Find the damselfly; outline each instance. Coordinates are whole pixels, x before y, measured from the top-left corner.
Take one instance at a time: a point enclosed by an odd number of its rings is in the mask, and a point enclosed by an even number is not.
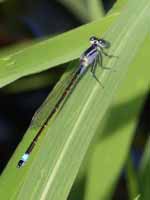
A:
[[[110,43],[109,42],[105,40],[100,38],[100,39],[94,36],[93,35],[90,39],[91,46],[81,55],[79,63],[79,66],[73,76],[68,85],[61,96],[56,103],[54,107],[50,113],[48,117],[45,121],[31,143],[22,157],[19,161],[17,165],[19,168],[23,166],[28,159],[39,138],[44,128],[48,123],[49,121],[61,106],[63,103],[67,98],[79,80],[87,70],[89,68],[91,68],[91,71],[94,78],[98,81],[98,80],[95,74],[95,71],[98,63],[102,68],[106,68],[104,67],[103,66],[103,55],[110,57],[112,57],[112,55],[107,54],[104,50],[105,48],[109,48],[110,47]]]

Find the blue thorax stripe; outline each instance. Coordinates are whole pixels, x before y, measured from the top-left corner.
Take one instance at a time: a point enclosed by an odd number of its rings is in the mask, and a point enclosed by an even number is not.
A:
[[[93,45],[87,49],[84,53],[85,56],[88,57],[96,53],[94,52],[97,52],[97,49],[95,45]]]

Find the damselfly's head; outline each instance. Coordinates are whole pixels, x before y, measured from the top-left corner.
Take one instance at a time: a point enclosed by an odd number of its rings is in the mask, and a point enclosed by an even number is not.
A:
[[[91,37],[90,38],[90,43],[93,44],[97,45],[102,48],[109,48],[110,47],[110,43],[107,41],[101,38],[100,39],[94,36],[93,36]]]

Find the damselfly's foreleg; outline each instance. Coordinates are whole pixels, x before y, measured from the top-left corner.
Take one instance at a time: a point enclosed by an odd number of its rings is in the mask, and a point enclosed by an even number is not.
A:
[[[111,54],[109,54],[102,49],[101,50],[102,54],[103,54],[107,57],[111,58],[115,57],[113,58],[117,58],[119,57]]]
[[[96,69],[98,61],[98,55],[94,60],[92,64],[91,65],[91,72],[96,81],[100,84],[102,88],[104,88],[103,84],[100,82],[96,75]]]
[[[112,68],[103,66],[102,63],[101,59],[102,61],[102,54],[100,52],[98,58],[98,63],[99,63],[101,68],[103,69],[110,70],[113,72],[115,72],[117,71],[113,69],[112,71]]]
[[[98,56],[98,60],[99,66],[103,69],[105,69],[110,70],[111,68],[103,66],[103,58],[101,52],[99,52]]]
[[[98,59],[98,58],[96,57],[91,65],[91,72],[93,76],[97,76],[96,75],[95,72],[96,74],[96,70]]]

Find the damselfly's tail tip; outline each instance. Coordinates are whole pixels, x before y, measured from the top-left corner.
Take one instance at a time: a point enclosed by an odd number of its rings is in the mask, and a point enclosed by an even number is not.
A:
[[[19,161],[17,165],[18,168],[21,168],[25,163],[28,159],[29,155],[28,153],[25,153]]]
[[[18,165],[17,163],[17,168],[20,168],[24,165],[24,161],[23,160],[19,160]]]

